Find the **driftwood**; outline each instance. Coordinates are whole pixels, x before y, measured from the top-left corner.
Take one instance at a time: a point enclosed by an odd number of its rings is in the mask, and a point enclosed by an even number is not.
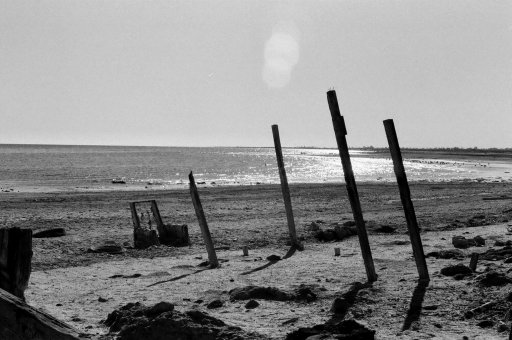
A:
[[[1,289],[0,290],[0,339],[19,340],[70,340],[85,339],[86,337],[80,335],[79,331],[47,314],[28,305],[21,299]]]
[[[32,247],[32,229],[10,228],[8,229],[0,229],[0,288],[24,300],[24,292],[28,285],[31,269]]]

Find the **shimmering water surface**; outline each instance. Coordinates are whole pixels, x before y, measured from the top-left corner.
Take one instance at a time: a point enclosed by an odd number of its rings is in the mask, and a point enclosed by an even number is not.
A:
[[[23,191],[66,191],[124,189],[159,189],[182,188],[188,184],[188,174],[192,169],[197,182],[216,186],[279,183],[275,152],[273,148],[241,148],[219,147],[206,148],[162,147],[82,146],[10,145],[0,145],[0,186],[2,190]],[[508,162],[483,162],[476,160],[419,160],[412,159],[404,161],[409,181],[446,181],[461,180],[512,181],[512,164]],[[283,153],[288,179],[292,183],[315,183],[344,181],[340,159],[336,149],[284,149]],[[353,168],[356,180],[362,182],[395,181],[392,162],[387,158],[376,158],[368,152],[355,150],[351,151]],[[112,184],[114,178],[123,179],[127,184]]]

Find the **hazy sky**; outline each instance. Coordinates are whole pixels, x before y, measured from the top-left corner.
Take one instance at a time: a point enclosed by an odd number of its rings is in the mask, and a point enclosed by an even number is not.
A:
[[[349,146],[387,146],[382,120],[394,118],[401,146],[436,147],[444,146],[479,147],[512,147],[512,1],[453,1],[449,0],[407,1],[293,1],[231,0],[227,1],[63,0],[0,0],[0,143],[103,144],[126,145],[211,146],[272,146],[271,124],[279,124],[282,146],[336,146],[325,91],[334,86],[347,125]]]

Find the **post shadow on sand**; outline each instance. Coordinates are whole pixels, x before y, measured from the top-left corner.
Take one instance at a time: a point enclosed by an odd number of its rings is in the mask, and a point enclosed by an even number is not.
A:
[[[209,268],[200,269],[190,273],[181,275],[173,278],[161,281],[156,282],[147,286],[148,287],[149,287],[164,283],[169,282],[177,281],[178,280],[186,277],[192,275],[208,270],[215,269],[213,268],[207,267]]]
[[[348,291],[344,293],[339,297],[334,300],[331,310],[333,314],[329,320],[324,324],[329,325],[334,325],[344,320],[345,317],[350,308],[355,304],[356,297],[358,292],[362,289],[372,287],[372,282],[361,283],[359,282],[354,282],[351,286]]]
[[[406,318],[402,327],[402,331],[408,330],[411,327],[412,323],[419,320],[422,308],[422,306],[426,290],[429,284],[429,280],[419,280],[417,285],[414,290],[413,293],[408,312]]]
[[[288,251],[281,259],[277,260],[269,260],[269,262],[263,265],[253,269],[246,272],[241,273],[240,275],[248,275],[262,270],[269,267],[274,264],[280,261],[280,260],[290,258],[297,250],[298,249],[296,245],[292,245]]]

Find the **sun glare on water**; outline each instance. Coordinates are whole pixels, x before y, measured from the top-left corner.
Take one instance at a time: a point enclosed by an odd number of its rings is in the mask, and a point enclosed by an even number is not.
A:
[[[271,37],[266,41],[264,51],[264,57],[265,61],[262,72],[263,79],[269,88],[283,88],[289,83],[293,69],[299,60],[299,36],[297,27],[291,22],[281,22],[274,26]]]

